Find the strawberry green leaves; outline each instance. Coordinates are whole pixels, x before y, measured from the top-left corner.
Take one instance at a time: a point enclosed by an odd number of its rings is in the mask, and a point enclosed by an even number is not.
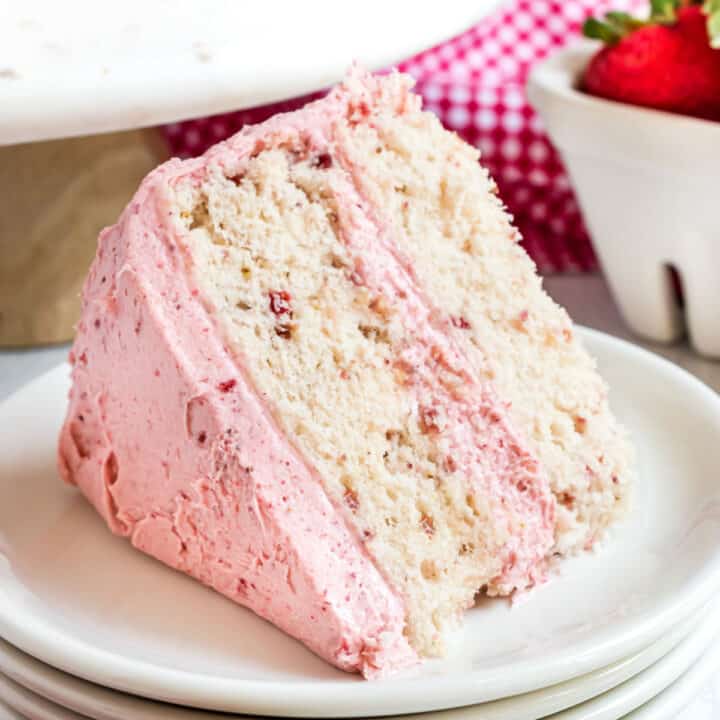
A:
[[[599,40],[604,43],[610,45],[619,41],[623,36],[609,23],[590,17],[585,22],[582,29],[584,35],[589,38]]]
[[[676,19],[676,12],[681,4],[680,0],[651,0],[650,7],[651,8],[650,21],[656,23],[673,23]]]
[[[713,48],[720,49],[720,0],[705,0],[703,7],[704,11],[708,17],[708,31],[710,39],[710,43]]]
[[[627,13],[623,12],[612,11],[605,14],[606,21],[622,33],[630,32],[644,26],[645,22],[634,17]]]
[[[650,0],[650,14],[648,20],[641,20],[623,12],[607,12],[602,20],[591,17],[586,20],[583,26],[583,34],[587,37],[601,41],[606,44],[611,45],[615,44],[627,35],[640,28],[650,25],[672,25],[678,20],[678,11],[683,7],[689,5],[702,5],[702,10],[707,16],[708,33],[711,47],[720,49],[720,0],[654,0]]]
[[[607,44],[613,44],[619,41],[622,37],[646,24],[646,23],[624,12],[609,12],[605,14],[603,21],[591,17],[587,19],[583,27],[583,31],[584,35],[591,38],[600,40]]]

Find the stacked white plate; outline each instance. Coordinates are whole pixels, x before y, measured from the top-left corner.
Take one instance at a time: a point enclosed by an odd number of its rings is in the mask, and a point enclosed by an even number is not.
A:
[[[0,717],[69,718],[200,720],[252,714],[292,717],[368,717],[436,711],[445,720],[528,720],[545,717],[579,720],[609,720],[626,716],[648,720],[672,719],[719,666],[720,606],[712,604],[720,583],[720,400],[716,394],[677,367],[629,344],[587,330],[584,337],[610,384],[613,408],[631,432],[638,452],[640,474],[630,515],[597,551],[562,563],[557,576],[517,604],[486,600],[470,611],[445,660],[429,661],[412,675],[369,683],[331,668],[270,625],[191,580],[132,550],[127,542],[112,535],[77,492],[59,482],[55,468],[55,442],[66,404],[68,370],[62,366],[33,382],[0,405],[0,638],[0,701]]]

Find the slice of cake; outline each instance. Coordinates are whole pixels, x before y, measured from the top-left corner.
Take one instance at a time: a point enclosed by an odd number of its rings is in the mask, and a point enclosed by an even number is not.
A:
[[[104,231],[84,290],[82,318],[72,353],[73,389],[58,453],[63,477],[81,488],[114,532],[169,565],[190,574],[275,624],[342,669],[377,676],[443,652],[443,638],[480,591],[507,596],[544,580],[548,557],[590,547],[623,509],[629,483],[629,448],[607,405],[606,387],[575,335],[568,315],[547,296],[476,153],[421,109],[408,77],[373,77],[354,72],[326,98],[243,131],[194,160],[167,162],[148,177],[116,225]]]

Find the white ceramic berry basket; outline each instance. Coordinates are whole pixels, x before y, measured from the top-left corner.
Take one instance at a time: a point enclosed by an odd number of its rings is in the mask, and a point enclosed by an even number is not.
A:
[[[702,355],[720,358],[720,124],[598,99],[576,90],[580,74],[598,45],[586,43],[559,52],[533,70],[528,85],[528,95],[563,158],[575,188],[598,255],[625,320],[633,331],[648,339],[661,342],[675,341],[687,331],[693,347]],[[678,270],[686,306],[681,308],[674,291],[669,268]]]

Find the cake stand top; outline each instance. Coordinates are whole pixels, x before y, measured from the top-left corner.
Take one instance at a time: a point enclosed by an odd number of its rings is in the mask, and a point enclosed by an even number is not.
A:
[[[465,30],[494,8],[499,0],[448,0],[430,3],[413,3],[372,0],[350,3],[333,0],[278,1],[210,0],[200,3],[187,0],[126,0],[112,3],[42,0],[0,0],[0,145],[136,128],[249,107],[296,96],[338,81],[354,59],[372,70],[395,63]]]

